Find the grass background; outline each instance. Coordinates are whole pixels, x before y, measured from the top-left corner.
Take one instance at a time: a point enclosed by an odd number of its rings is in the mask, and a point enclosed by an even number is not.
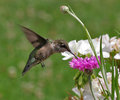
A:
[[[25,26],[37,32],[42,36],[52,39],[64,39],[69,42],[69,41],[74,40],[86,39],[85,31],[84,31],[79,23],[70,16],[66,14],[66,15],[62,14],[58,8],[62,5],[70,5],[75,12],[82,20],[85,24],[91,34],[92,38],[94,38],[107,33],[111,36],[116,35],[116,30],[119,31],[120,29],[120,0],[0,0],[0,100],[58,100],[63,100],[67,96],[70,91],[71,93],[71,88],[74,86],[73,77],[76,71],[69,68],[68,61],[62,61],[62,56],[59,54],[52,55],[49,59],[46,60],[46,67],[42,69],[40,65],[39,65],[32,69],[23,77],[21,77],[21,73],[25,65],[28,58],[29,54],[33,48],[31,44],[27,40],[24,35],[19,28],[18,24]]]

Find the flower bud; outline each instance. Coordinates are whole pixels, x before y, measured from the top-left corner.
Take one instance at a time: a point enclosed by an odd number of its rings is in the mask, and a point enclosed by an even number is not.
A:
[[[68,13],[66,12],[70,9],[66,6],[64,5],[60,7],[60,11],[64,13]]]

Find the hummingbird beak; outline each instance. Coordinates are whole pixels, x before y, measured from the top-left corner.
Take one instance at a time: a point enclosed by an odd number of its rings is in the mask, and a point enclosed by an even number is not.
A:
[[[78,58],[75,54],[70,51],[72,50],[68,50],[77,60]]]

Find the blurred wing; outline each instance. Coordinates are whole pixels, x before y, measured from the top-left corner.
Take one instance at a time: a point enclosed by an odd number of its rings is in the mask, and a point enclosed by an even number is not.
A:
[[[22,31],[24,32],[27,38],[35,48],[39,46],[42,46],[47,43],[47,39],[44,38],[39,35],[31,30],[23,26],[21,26]]]

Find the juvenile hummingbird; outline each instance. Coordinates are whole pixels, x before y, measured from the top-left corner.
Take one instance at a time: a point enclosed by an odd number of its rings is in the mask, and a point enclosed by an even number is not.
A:
[[[42,37],[33,31],[23,26],[20,26],[26,37],[30,42],[33,46],[34,48],[32,52],[30,53],[26,66],[25,64],[25,68],[23,70],[22,75],[23,75],[31,68],[36,65],[40,63],[43,68],[44,66],[44,65],[43,61],[53,54],[55,53],[59,53],[67,51],[74,55],[76,57],[71,51],[69,47],[67,42],[64,40],[55,40],[51,41],[48,39],[46,39]]]

